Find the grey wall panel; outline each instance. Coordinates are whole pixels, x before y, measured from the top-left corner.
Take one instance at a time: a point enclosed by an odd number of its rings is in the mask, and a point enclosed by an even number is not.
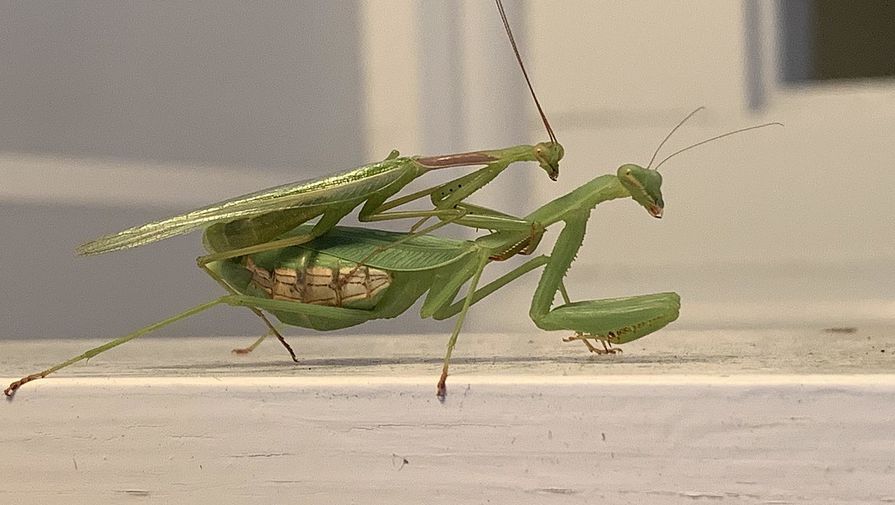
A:
[[[360,24],[357,2],[295,2],[256,4],[236,1],[150,2],[120,2],[90,0],[75,2],[0,2],[0,150],[62,154],[75,156],[131,158],[290,168],[300,162],[330,161],[337,166],[350,166],[362,159],[362,81],[359,51]]]

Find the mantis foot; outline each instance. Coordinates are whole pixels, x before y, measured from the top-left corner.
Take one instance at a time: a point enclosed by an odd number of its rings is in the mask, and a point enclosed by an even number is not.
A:
[[[252,353],[257,347],[270,333],[261,337],[249,346],[242,348],[237,348],[231,349],[231,353],[239,355],[246,355]],[[284,337],[277,332],[276,336],[280,342],[289,353],[291,358],[294,363],[298,363],[299,361],[294,351]]]
[[[36,374],[32,374],[12,383],[4,390],[4,394],[10,399],[14,396],[17,390],[23,385],[35,380],[40,379],[45,377],[45,375],[41,373]]]
[[[262,341],[263,342],[270,333],[269,331],[268,333],[264,335],[257,339],[253,343],[246,347],[240,348],[235,348],[230,351],[234,354],[243,355],[249,354],[254,351]]]
[[[282,335],[277,334],[277,337],[280,342],[286,349],[289,353],[293,362],[298,363],[299,361],[295,353],[289,344]]]
[[[436,395],[440,403],[444,403],[446,399],[446,383],[447,375],[445,371],[442,375],[438,382],[437,387]]]
[[[597,335],[578,333],[569,337],[563,338],[563,342],[570,342],[576,340],[582,341],[591,353],[602,355],[622,353],[622,349],[612,347],[612,344],[608,337]],[[601,343],[602,345],[602,349],[599,348],[590,343],[588,339],[592,339]]]

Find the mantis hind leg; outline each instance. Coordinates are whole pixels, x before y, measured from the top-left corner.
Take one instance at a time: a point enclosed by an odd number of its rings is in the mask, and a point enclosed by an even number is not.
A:
[[[530,310],[530,317],[539,328],[546,330],[571,330],[576,335],[565,340],[583,340],[592,352],[601,352],[598,348],[591,345],[588,339],[608,344],[621,344],[635,340],[655,331],[676,320],[679,314],[680,299],[677,294],[671,292],[611,299],[570,302],[562,284],[562,279],[568,270],[583,241],[588,214],[582,213],[568,219],[554,246],[550,261],[546,266],[534,295]],[[552,308],[553,301],[557,292],[563,294],[565,304]]]
[[[89,359],[101,353],[118,346],[177,321],[199,313],[217,305],[227,302],[227,297],[222,297],[196,306],[163,320],[144,327],[92,349],[40,372],[26,376],[21,379],[10,384],[4,391],[6,397],[12,397],[19,388],[25,384],[43,378],[61,369],[80,361]]]

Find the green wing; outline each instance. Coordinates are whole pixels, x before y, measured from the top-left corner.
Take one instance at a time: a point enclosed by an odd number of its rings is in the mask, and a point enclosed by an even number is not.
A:
[[[366,228],[338,226],[324,235],[299,247],[305,248],[353,262],[363,262],[369,266],[394,271],[415,271],[432,269],[454,262],[474,252],[474,243],[428,235],[417,236],[405,242],[395,245],[396,241],[405,237],[409,234]],[[302,233],[301,227],[294,232]],[[384,251],[379,249],[388,246]],[[375,256],[369,256],[376,251]]]
[[[406,173],[404,168],[412,163],[412,158],[397,157],[328,176],[278,186],[227,200],[183,214],[138,226],[85,243],[77,248],[78,254],[93,255],[143,245],[186,233],[218,223],[223,223],[283,210],[302,207],[340,205],[353,202],[357,205],[373,193],[398,181]]]

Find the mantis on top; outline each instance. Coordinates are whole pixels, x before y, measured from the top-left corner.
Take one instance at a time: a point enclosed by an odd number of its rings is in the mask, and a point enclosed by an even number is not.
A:
[[[541,107],[521,58],[501,1],[495,1],[514,53],[550,139],[534,145],[520,145],[501,149],[432,156],[403,157],[394,149],[385,160],[331,175],[287,184],[236,197],[182,214],[134,227],[87,242],[76,249],[79,255],[95,255],[144,245],[204,228],[203,242],[208,254],[197,258],[197,265],[234,294],[234,288],[207,268],[209,263],[306,243],[327,233],[356,208],[362,205],[357,217],[362,223],[411,218],[423,219],[438,218],[439,222],[424,229],[414,225],[413,236],[423,235],[462,218],[467,211],[458,204],[490,182],[511,164],[522,161],[536,161],[552,180],[558,179],[560,162],[564,153]],[[433,169],[485,165],[476,171],[446,183],[391,200],[393,196],[415,179]],[[392,210],[398,207],[430,195],[438,195],[432,210]],[[259,310],[253,310],[296,360],[295,355],[280,333]],[[318,217],[313,227],[303,227],[301,235],[288,232]]]

